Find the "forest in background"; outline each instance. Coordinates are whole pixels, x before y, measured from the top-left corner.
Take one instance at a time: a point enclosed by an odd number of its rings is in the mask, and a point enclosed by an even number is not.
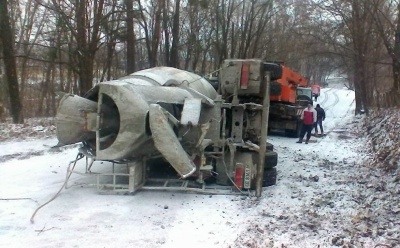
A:
[[[398,107],[400,103],[400,1],[394,0],[209,0],[2,0],[0,5],[0,103],[8,109],[14,123],[23,123],[24,118],[54,116],[58,105],[57,91],[82,95],[98,82],[115,79],[138,70],[156,66],[170,66],[190,71],[205,76],[218,69],[223,60],[229,58],[257,58],[269,61],[283,62],[309,79],[310,84],[323,84],[331,74],[344,76],[348,87],[356,91],[356,114],[367,113],[374,108]]]

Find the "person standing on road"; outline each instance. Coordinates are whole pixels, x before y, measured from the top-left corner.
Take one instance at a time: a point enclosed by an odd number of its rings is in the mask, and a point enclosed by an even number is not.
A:
[[[302,143],[304,136],[307,133],[305,144],[308,144],[309,138],[310,140],[312,130],[316,122],[317,118],[317,113],[315,109],[313,107],[312,102],[309,102],[307,106],[302,112],[301,117],[300,117],[303,122],[301,133],[299,137],[299,140],[295,143]]]
[[[318,104],[317,104],[315,109],[317,113],[317,120],[315,124],[315,135],[318,135],[318,126],[319,126],[321,133],[322,136],[324,133],[322,123],[325,119],[325,112],[323,108]]]

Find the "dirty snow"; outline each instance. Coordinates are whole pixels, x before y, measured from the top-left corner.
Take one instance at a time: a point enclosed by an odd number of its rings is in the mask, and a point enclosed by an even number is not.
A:
[[[375,116],[376,123],[365,126],[363,118],[354,116],[354,92],[339,86],[323,89],[318,102],[326,111],[327,117],[324,125],[327,135],[323,138],[313,138],[310,144],[295,144],[296,139],[285,137],[276,132],[268,137],[279,155],[277,185],[265,188],[261,197],[219,195],[215,196],[166,192],[140,191],[131,196],[98,194],[92,177],[73,175],[70,180],[68,189],[64,189],[56,199],[38,211],[32,224],[30,219],[35,210],[54,196],[64,183],[68,164],[77,154],[78,145],[55,149],[51,147],[57,144],[54,132],[53,120],[47,119],[21,125],[1,124],[0,153],[0,247],[181,247],[388,247],[400,247],[399,217],[400,209],[399,198],[398,149],[388,149],[389,145],[399,141],[389,133],[399,125],[388,120],[385,125],[379,121],[384,117]],[[112,170],[106,163],[94,168],[103,172]],[[84,172],[84,160],[77,163],[77,171]],[[374,136],[364,131],[377,129]],[[387,132],[375,127],[379,125],[386,128]]]

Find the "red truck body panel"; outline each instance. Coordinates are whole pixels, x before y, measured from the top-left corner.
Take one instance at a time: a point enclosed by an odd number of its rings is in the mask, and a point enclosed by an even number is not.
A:
[[[320,93],[320,88],[322,88],[318,85],[312,85],[311,87],[313,95],[318,95],[319,97]]]

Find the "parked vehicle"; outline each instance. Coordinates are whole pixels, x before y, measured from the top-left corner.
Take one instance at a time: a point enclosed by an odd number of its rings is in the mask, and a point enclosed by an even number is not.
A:
[[[281,64],[271,63],[266,63],[267,66],[273,66],[274,68],[278,67],[281,72],[279,77],[271,82],[270,101],[269,128],[272,129],[277,129],[284,130],[286,135],[290,137],[298,137],[301,130],[301,122],[299,119],[302,111],[308,102],[312,101],[311,89],[307,88],[308,82],[303,76],[289,68]]]

